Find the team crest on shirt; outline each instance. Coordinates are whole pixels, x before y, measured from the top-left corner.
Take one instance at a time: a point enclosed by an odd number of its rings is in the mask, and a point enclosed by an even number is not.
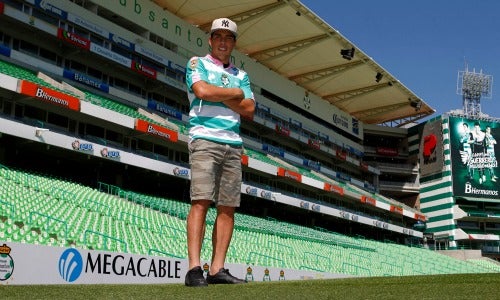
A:
[[[198,64],[198,58],[195,58],[191,60],[190,63],[190,67],[193,71],[194,70],[197,68]]]
[[[229,78],[227,74],[222,74],[221,77],[221,81],[223,85],[223,87],[228,87],[230,82],[229,83]]]

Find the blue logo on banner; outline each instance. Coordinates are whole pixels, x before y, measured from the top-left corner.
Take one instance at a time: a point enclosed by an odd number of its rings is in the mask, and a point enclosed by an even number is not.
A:
[[[64,20],[68,18],[67,17],[68,13],[65,11],[55,6],[54,5],[43,0],[36,0],[34,4],[38,7],[44,10],[49,13],[53,14]]]
[[[176,109],[169,106],[165,104],[159,103],[154,100],[148,100],[148,108],[157,110],[158,111],[166,114],[167,115],[177,119],[182,120],[182,113]]]
[[[59,273],[64,280],[68,282],[72,282],[78,279],[82,272],[83,268],[83,260],[81,254],[77,250],[73,248],[69,248],[63,252],[60,258],[58,263]]]
[[[109,86],[106,84],[96,79],[94,79],[84,74],[78,73],[71,70],[65,69],[64,68],[63,75],[64,77],[79,82],[88,86],[90,86],[105,92],[109,94]]]

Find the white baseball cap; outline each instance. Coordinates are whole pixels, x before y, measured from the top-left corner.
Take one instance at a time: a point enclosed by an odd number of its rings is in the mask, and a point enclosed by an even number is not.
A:
[[[237,34],[237,27],[236,23],[231,20],[227,18],[218,18],[220,19],[215,19],[212,23],[210,34],[217,30],[227,30],[233,33],[236,38]]]

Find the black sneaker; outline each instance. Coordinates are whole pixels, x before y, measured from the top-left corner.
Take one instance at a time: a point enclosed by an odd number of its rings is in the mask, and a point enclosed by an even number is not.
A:
[[[198,266],[193,268],[186,273],[185,281],[185,285],[191,287],[201,287],[208,286],[207,281],[203,275],[203,271],[200,266]]]
[[[237,278],[230,274],[228,269],[221,268],[217,274],[213,275],[207,274],[207,282],[210,284],[233,284],[248,283],[246,282],[248,281]]]

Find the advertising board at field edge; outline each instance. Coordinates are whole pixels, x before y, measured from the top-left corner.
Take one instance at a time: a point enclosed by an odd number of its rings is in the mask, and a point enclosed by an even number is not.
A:
[[[187,259],[178,258],[158,250],[150,249],[150,255],[146,255],[65,247],[38,245],[0,240],[0,286],[5,285],[71,284],[170,284],[174,283],[182,284],[188,267]],[[346,274],[336,274],[316,271],[287,269],[249,264],[238,264],[228,263],[227,266],[236,277],[245,278],[249,281],[268,281],[322,279],[353,277]],[[205,273],[209,271],[208,261],[202,261],[203,268]],[[161,256],[152,256],[156,254]]]

